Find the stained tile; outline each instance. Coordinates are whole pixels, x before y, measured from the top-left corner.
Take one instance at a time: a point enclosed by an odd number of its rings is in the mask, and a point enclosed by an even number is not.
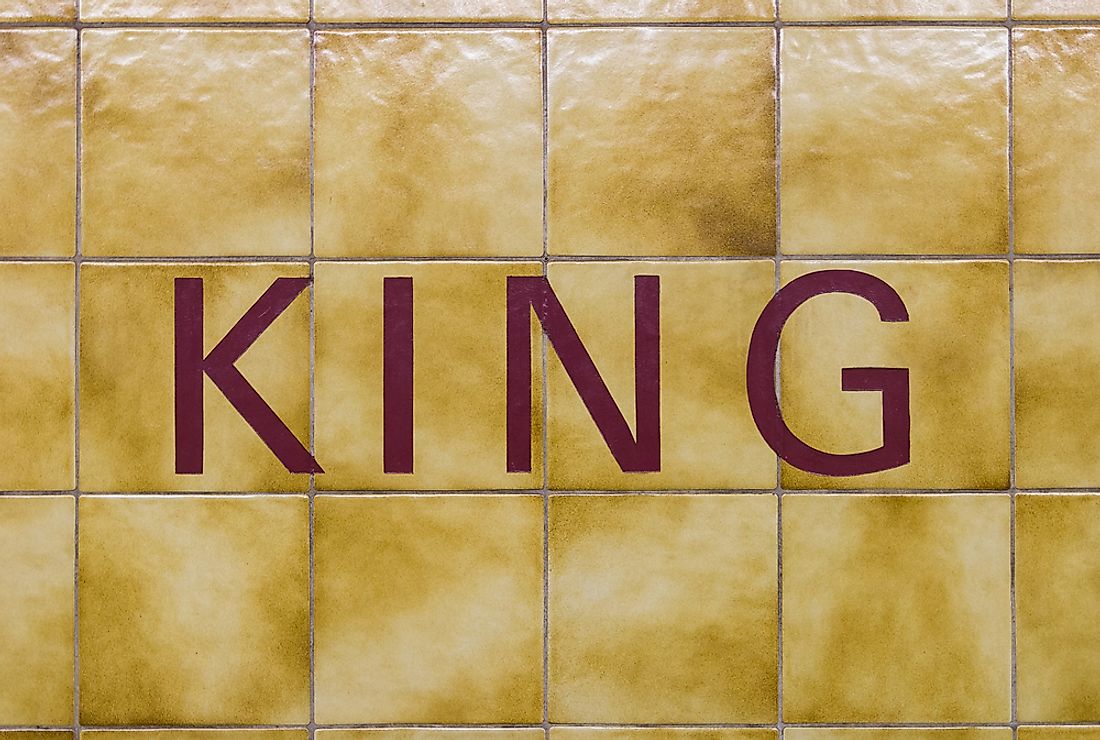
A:
[[[804,263],[783,265],[784,283],[807,273],[828,269],[852,269],[881,278],[899,294],[908,309],[908,323],[881,323],[874,307],[860,296],[837,294],[815,297],[798,309],[784,328],[781,345],[782,402],[785,420],[796,435],[817,449],[840,454],[872,450],[882,444],[882,393],[841,391],[841,369],[848,367],[909,368],[911,435],[911,462],[899,468],[861,476],[833,478],[807,473],[785,465],[782,476],[785,485],[794,488],[928,488],[1005,489],[1009,483],[1010,429],[1010,369],[1007,265],[1002,262],[914,262]]]
[[[309,718],[309,512],[306,497],[84,497],[80,500],[79,573],[80,721],[86,725],[304,724]]]
[[[74,403],[75,389],[74,366],[74,270],[71,264],[10,263],[0,264],[0,323],[10,340],[0,343],[0,446],[5,454],[0,467],[0,490],[66,490],[74,487]]]
[[[1010,715],[1010,508],[1007,496],[874,496],[798,495],[785,497],[783,507],[783,657],[784,719],[789,722],[1008,722]]]
[[[538,740],[545,737],[543,728],[499,728],[491,729],[469,728],[380,728],[376,729],[333,730],[317,730],[317,737],[321,740]]]
[[[1100,4],[1095,0],[1013,0],[1012,9],[1014,18],[1057,19],[1092,19],[1100,17]]]
[[[784,740],[1012,740],[1012,731],[1011,727],[961,727],[957,728],[788,728],[784,729]]]
[[[307,31],[203,30],[128,30],[84,30],[83,43],[83,251],[87,255],[159,256],[308,254],[310,241],[309,134],[309,37]]]
[[[204,383],[204,475],[177,475],[175,451],[174,285],[177,277],[203,279],[205,352],[209,353],[278,278],[308,276],[305,264],[165,264],[85,265],[81,269],[80,428],[81,489],[89,491],[305,491],[309,476],[290,474],[240,414],[211,382]],[[309,300],[304,292],[263,333],[235,365],[301,443],[309,448]]]
[[[7,21],[73,21],[76,17],[76,0],[18,0],[18,2],[5,3],[0,9],[0,20]],[[4,79],[8,79],[6,74]]]
[[[1015,248],[1023,253],[1100,252],[1100,219],[1087,196],[1100,174],[1100,146],[1088,132],[1100,124],[1100,107],[1093,103],[1100,91],[1100,31],[1093,29],[1052,28],[1048,29],[1021,29],[1014,32],[1014,148],[1015,170]]]
[[[322,490],[407,489],[484,489],[539,488],[542,484],[542,413],[532,414],[532,473],[508,473],[506,444],[507,398],[506,388],[507,276],[541,274],[540,263],[451,263],[323,263],[316,266],[316,425],[318,460],[327,472],[315,479]],[[413,347],[413,475],[384,473],[384,282],[387,277],[412,277]],[[536,362],[532,385],[532,409],[542,409],[541,373]]]
[[[772,488],[775,484],[775,456],[758,433],[749,410],[745,388],[745,360],[753,323],[774,292],[774,264],[768,260],[715,263],[628,262],[611,264],[553,263],[549,272],[552,285],[636,439],[638,432],[635,409],[635,275],[655,275],[660,278],[661,410],[661,472],[652,473],[623,473],[553,348],[549,352],[549,472],[553,489]]]
[[[547,8],[550,20],[569,21],[608,21],[625,20],[658,22],[677,21],[711,21],[772,20],[775,15],[775,0],[720,0],[714,3],[698,0],[547,0]]]
[[[1095,496],[1025,495],[1017,498],[1016,531],[1016,581],[1019,714],[1021,721],[1079,722],[1100,720],[1100,656],[1095,647],[1100,634],[1094,615],[1100,604],[1100,557],[1096,553],[1095,542],[1100,533],[1100,498]]]
[[[0,31],[0,72],[4,80],[0,95],[0,198],[4,205],[0,215],[0,254],[26,256],[69,256],[75,252],[76,185],[76,34],[68,30]],[[5,18],[6,9],[0,9],[0,21]]]
[[[454,21],[537,20],[542,17],[542,0],[314,0],[317,21],[324,22],[373,21],[418,21],[437,20]]]
[[[204,21],[275,21],[288,22],[309,20],[309,0],[233,0],[232,4],[221,0],[81,0],[81,19],[89,21],[139,21],[146,20],[165,21],[169,20]]]
[[[29,730],[14,730],[0,731],[0,740],[73,740],[75,734],[71,731]]]
[[[64,725],[73,722],[73,578],[74,556],[74,500],[70,497],[1,497],[0,502],[0,560],[4,565],[0,572],[0,590],[5,595],[0,601],[0,664],[7,667],[5,678],[0,686],[0,722],[4,725]],[[0,732],[0,740],[65,740],[59,737],[44,737]]]
[[[776,721],[776,499],[770,495],[688,496],[559,496],[551,499],[550,520],[549,648],[550,720],[556,722],[641,723],[764,723]]]
[[[81,730],[82,740],[308,740],[308,730],[237,729],[137,729],[135,730]]]
[[[1068,726],[1019,726],[1018,731],[1018,740],[1097,740],[1100,736],[1100,727]]]
[[[586,740],[590,738],[597,740],[648,740],[658,738],[670,738],[674,740],[776,740],[777,734],[773,729],[689,728],[610,728],[588,727],[556,727],[551,729],[550,740]]]
[[[549,244],[552,253],[574,255],[767,255],[775,252],[775,202],[774,31],[770,29],[663,29],[551,30],[549,41]]]
[[[781,15],[784,20],[808,20],[815,21],[838,20],[883,20],[1004,19],[1007,14],[1007,0],[781,0]]]
[[[1006,252],[1008,231],[1007,34],[1003,29],[857,28],[795,28],[782,31],[782,250],[790,253],[961,254]]]
[[[316,716],[321,723],[523,724],[542,721],[542,643],[543,513],[539,496],[357,497],[318,497],[315,526],[315,574]]]
[[[317,253],[323,256],[541,256],[543,249],[542,115],[539,34],[534,31],[441,31],[325,33],[318,36],[316,145]]]

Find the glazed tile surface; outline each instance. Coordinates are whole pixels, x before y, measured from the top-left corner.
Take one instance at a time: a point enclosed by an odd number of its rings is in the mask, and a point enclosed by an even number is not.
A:
[[[540,0],[314,0],[316,19],[323,22],[358,21],[473,21],[538,20],[542,14]]]
[[[231,3],[218,0],[154,0],[81,0],[81,19],[89,21],[153,20],[208,21],[306,21],[309,15],[309,0],[235,0]]]

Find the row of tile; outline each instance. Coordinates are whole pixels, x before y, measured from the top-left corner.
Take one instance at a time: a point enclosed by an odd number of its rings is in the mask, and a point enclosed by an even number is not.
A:
[[[800,496],[783,498],[780,528],[775,495],[751,495],[551,496],[548,511],[548,707],[552,722],[649,724],[776,723],[778,703],[778,529],[782,530],[782,703],[785,722],[1008,723],[1011,713],[1014,616],[1018,718],[1023,722],[1095,722],[1100,720],[1100,550],[1100,496],[1027,494],[1016,497],[1014,551],[1009,495]],[[314,704],[318,723],[536,724],[543,718],[544,504],[542,496],[319,496],[311,503],[305,496],[211,497],[81,497],[76,503],[80,723],[95,726],[304,724],[310,716],[312,583]],[[0,685],[0,723],[62,725],[72,723],[74,663],[74,498],[67,496],[1,497],[0,655],[11,670]]]
[[[783,730],[784,740],[1008,740],[1013,736],[1011,727],[883,728],[788,727]],[[549,737],[570,740],[652,740],[656,738],[672,738],[676,740],[779,740],[777,731],[766,728],[729,728],[554,726],[549,729]],[[315,735],[323,740],[533,740],[547,735],[543,727],[486,728],[434,727],[402,728],[327,729],[317,728]],[[303,729],[215,729],[205,730],[183,729],[135,730],[82,730],[80,734],[92,736],[88,740],[308,740],[308,732]],[[1017,736],[1023,740],[1096,740],[1100,735],[1100,727],[1084,726],[1034,726],[1020,725]],[[64,731],[0,731],[0,740],[73,740],[73,733]]]
[[[540,34],[532,30],[467,30],[326,32],[316,37],[315,114],[311,122],[311,40],[306,30],[99,30],[81,32],[81,253],[91,256],[303,255],[337,256],[542,256],[544,244],[543,113]],[[792,254],[1006,254],[1009,247],[1009,34],[1004,28],[789,28],[781,31],[780,150],[776,157],[776,31],[764,28],[551,30],[548,40],[548,249],[560,255],[772,255],[776,247],[776,167],[781,160],[782,251]],[[1014,30],[1014,246],[1018,253],[1100,253],[1100,218],[1090,199],[1100,171],[1100,153],[1092,133],[1100,124],[1100,29],[1056,28]],[[73,255],[77,229],[77,34],[72,30],[0,31],[0,202],[0,254],[10,256]]]

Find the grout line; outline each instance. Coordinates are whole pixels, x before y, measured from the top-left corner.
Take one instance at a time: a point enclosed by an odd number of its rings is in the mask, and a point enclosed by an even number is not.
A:
[[[1013,0],[1006,0],[1007,59],[1007,135],[1008,201],[1007,205],[1008,249],[1008,278],[1009,403],[1010,514],[1009,535],[1009,546],[1010,620],[1010,715],[1013,740],[1018,739],[1018,688],[1016,566],[1017,469],[1016,454],[1017,435],[1015,365],[1015,262],[1016,254],[1015,205],[1014,90],[1015,86]]]
[[[783,259],[782,246],[781,176],[782,170],[781,142],[782,112],[781,82],[782,78],[782,45],[783,35],[781,17],[781,0],[776,0],[774,68],[774,117],[775,135],[774,139],[775,175],[774,189],[775,201],[775,247],[774,292],[778,293],[782,286],[781,268]],[[781,740],[785,732],[783,709],[784,696],[783,675],[784,668],[783,657],[783,506],[782,467],[780,459],[777,454],[775,458],[776,536],[776,648],[777,661],[776,681],[777,721],[776,730]],[[773,382],[775,386],[777,399],[781,399],[781,352],[777,349]]]
[[[315,175],[316,111],[316,43],[315,0],[309,0],[309,192],[310,213],[309,296],[309,447],[311,456],[316,456],[316,297],[315,273],[316,251],[316,198]],[[314,740],[316,732],[316,640],[315,619],[316,609],[315,586],[315,518],[316,474],[311,472],[309,476],[308,502],[309,522],[308,542],[309,558],[308,572],[309,584],[309,719],[308,730],[309,740]]]
[[[75,224],[73,264],[74,284],[74,407],[74,480],[73,617],[73,736],[78,739],[83,731],[80,722],[80,674],[79,583],[80,487],[81,474],[80,469],[80,309],[81,294],[80,289],[83,244],[83,176],[83,76],[82,33],[77,30],[75,57],[75,162],[76,166],[75,201]],[[81,0],[75,0],[75,9],[78,19],[81,11]]]
[[[549,417],[548,340],[540,325],[541,354],[542,426],[542,489],[543,511],[543,625],[542,726],[545,740],[550,738],[549,612],[550,564],[549,546],[550,532],[550,504],[548,434]],[[540,26],[540,74],[542,117],[542,176],[543,180],[542,221],[543,228],[542,251],[542,275],[548,278],[550,261],[549,244],[549,100],[548,45],[549,41],[548,2],[543,0],[542,5],[543,17]]]

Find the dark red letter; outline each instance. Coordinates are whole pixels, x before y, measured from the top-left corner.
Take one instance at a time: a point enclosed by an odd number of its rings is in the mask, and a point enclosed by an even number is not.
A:
[[[278,278],[204,359],[203,354],[203,280],[199,278],[176,278],[175,283],[175,445],[177,474],[202,474],[204,457],[203,376],[207,376],[291,473],[322,473],[322,469],[277,415],[237,369],[234,364],[309,284],[311,278]]]
[[[383,441],[384,473],[412,474],[413,467],[413,279],[405,278],[384,278],[383,337]]]
[[[637,441],[546,278],[539,276],[508,277],[507,305],[507,472],[529,472],[531,468],[531,335],[530,310],[534,311],[563,366],[620,468],[625,472],[655,472],[660,470],[660,341],[659,276],[635,276],[635,385]]]
[[[796,437],[784,422],[776,391],[775,368],[780,336],[785,323],[798,307],[815,296],[830,293],[845,293],[860,296],[875,306],[883,322],[904,322],[910,319],[902,299],[885,281],[866,273],[849,270],[825,270],[805,275],[791,282],[776,294],[761,314],[751,337],[747,363],[747,386],[749,403],[754,420],[763,437],[783,460],[804,471],[831,476],[852,476],[882,471],[902,466],[910,461],[909,373],[907,368],[842,368],[841,385],[843,391],[879,391],[882,395],[882,446],[873,450],[852,454],[831,454],[809,446]]]

